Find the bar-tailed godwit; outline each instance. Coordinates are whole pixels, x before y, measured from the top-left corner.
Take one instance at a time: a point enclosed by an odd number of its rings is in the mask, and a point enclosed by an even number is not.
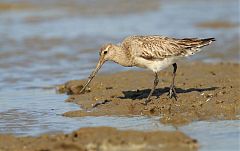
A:
[[[89,79],[80,92],[81,94],[95,76],[106,60],[107,61],[112,61],[126,67],[130,67],[134,66],[149,69],[154,72],[155,78],[153,86],[145,102],[146,105],[149,101],[159,81],[158,78],[158,72],[171,65],[173,66],[173,75],[172,82],[170,86],[169,94],[170,98],[174,97],[176,99],[177,95],[176,94],[175,85],[174,85],[177,67],[177,61],[182,58],[192,55],[200,51],[202,47],[206,46],[216,40],[213,38],[200,39],[196,38],[189,38],[179,39],[160,36],[152,35],[154,36],[131,36],[124,39],[122,43],[116,45],[114,44],[107,44],[102,46],[100,52],[100,56],[99,61],[95,69],[89,77]]]

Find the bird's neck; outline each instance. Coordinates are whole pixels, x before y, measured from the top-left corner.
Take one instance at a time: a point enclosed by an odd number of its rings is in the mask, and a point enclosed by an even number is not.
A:
[[[128,51],[120,46],[115,45],[114,48],[115,50],[115,54],[113,58],[112,57],[112,61],[113,61],[123,66],[132,66],[130,55]]]

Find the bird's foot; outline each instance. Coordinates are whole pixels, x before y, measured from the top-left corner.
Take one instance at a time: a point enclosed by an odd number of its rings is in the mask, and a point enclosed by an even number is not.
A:
[[[150,97],[148,97],[144,102],[143,104],[146,105],[151,101]]]
[[[168,95],[170,98],[175,98],[173,99],[177,100],[177,94],[175,88],[175,86],[173,85],[171,85],[170,88]]]

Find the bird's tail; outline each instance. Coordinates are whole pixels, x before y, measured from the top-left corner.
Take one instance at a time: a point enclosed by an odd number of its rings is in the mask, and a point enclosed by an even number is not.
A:
[[[199,38],[186,38],[184,39],[180,39],[178,42],[178,44],[182,45],[185,48],[186,52],[186,56],[192,55],[200,51],[202,49],[199,49],[210,44],[214,41],[216,41],[215,38],[197,39]]]

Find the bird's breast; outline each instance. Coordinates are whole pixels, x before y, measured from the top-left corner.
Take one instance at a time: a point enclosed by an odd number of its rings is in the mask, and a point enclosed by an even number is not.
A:
[[[156,72],[160,71],[166,68],[174,63],[175,63],[176,60],[173,58],[167,58],[160,60],[154,59],[156,60],[149,60],[142,58],[141,59],[140,57],[136,59],[135,62],[135,66],[139,67],[144,68],[150,69],[151,71]]]

